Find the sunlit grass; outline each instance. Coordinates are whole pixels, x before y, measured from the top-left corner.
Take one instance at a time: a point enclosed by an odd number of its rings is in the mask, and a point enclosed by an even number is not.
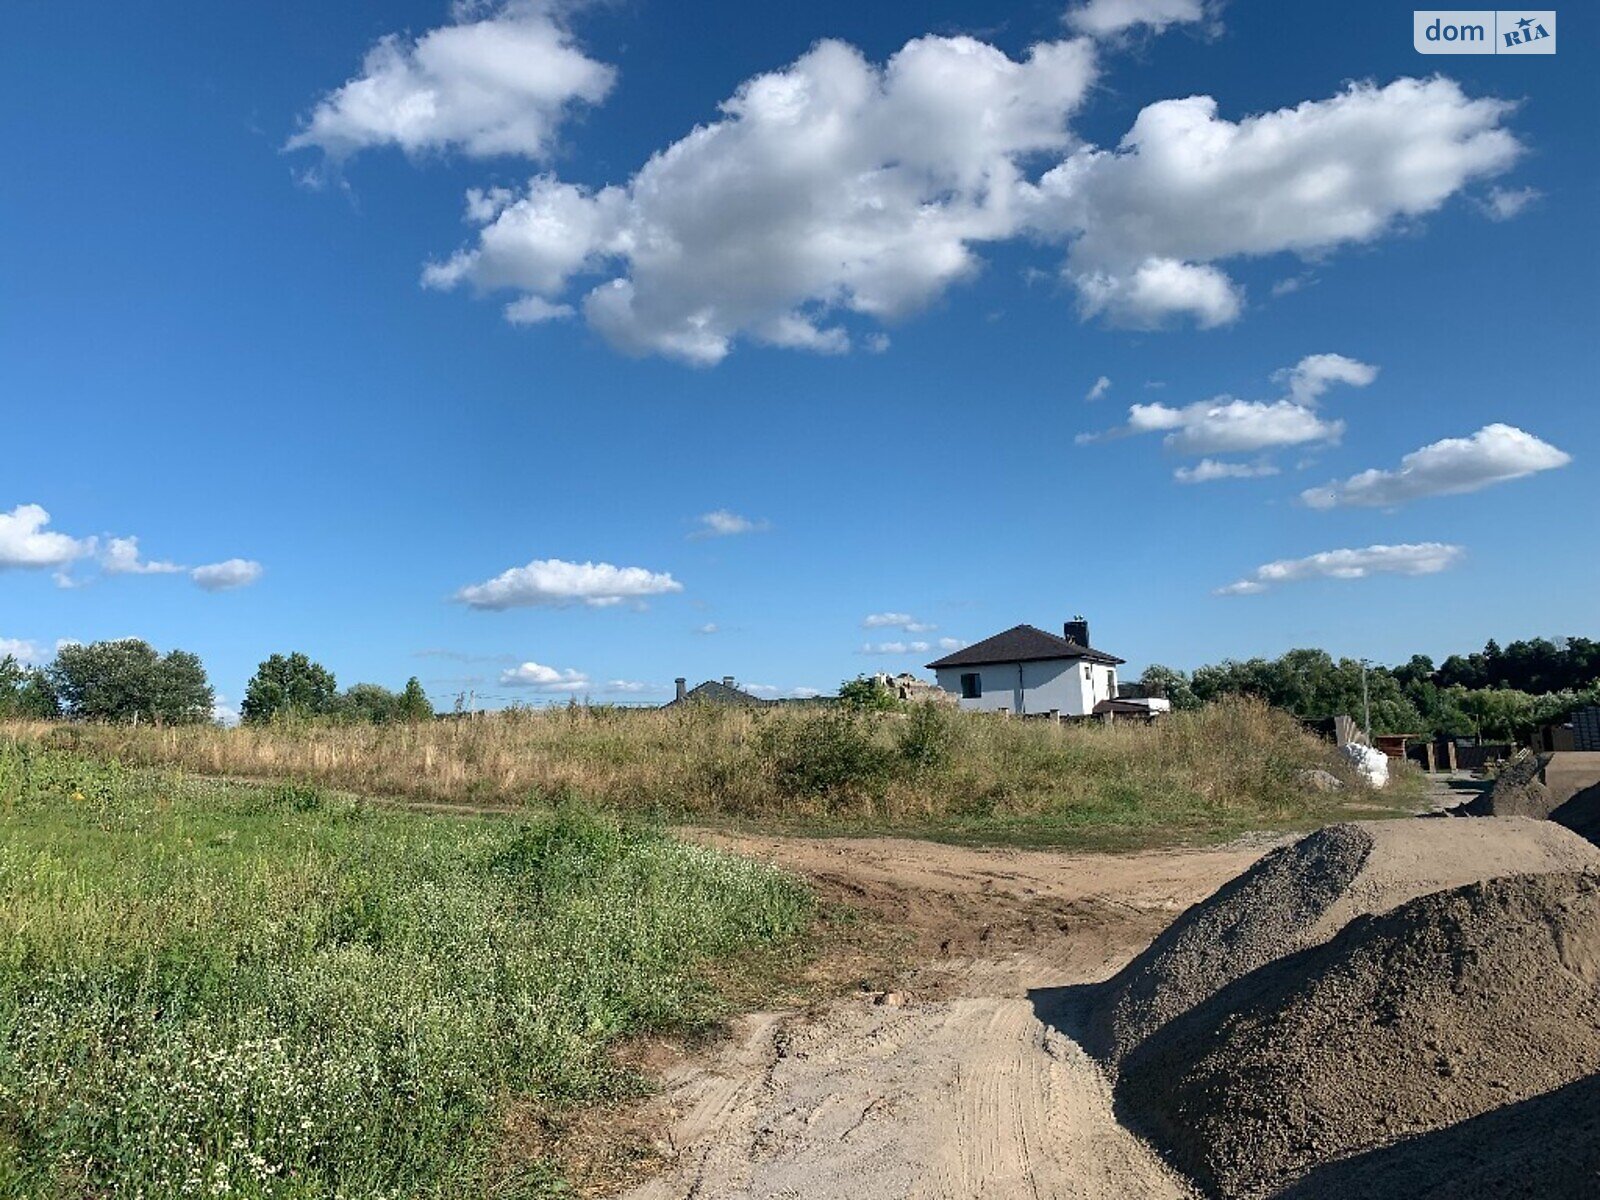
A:
[[[796,935],[809,920],[809,899],[795,882],[760,866],[574,809],[518,820],[462,820],[380,811],[304,784],[256,788],[164,776],[0,741],[0,1196],[139,1196],[380,1197],[541,1194],[554,1178],[548,1162],[507,1163],[494,1147],[507,1103],[523,1099],[558,1106],[626,1093],[636,1082],[613,1065],[607,1047],[634,1031],[699,1025],[717,1014],[720,1000],[704,980],[706,964]]]
[[[300,779],[365,795],[452,805],[516,808],[572,796],[609,809],[670,819],[722,823],[746,821],[862,827],[1008,829],[1023,823],[1076,841],[1094,831],[1124,829],[1159,839],[1162,830],[1221,829],[1296,821],[1330,804],[1305,786],[1305,773],[1317,767],[1346,779],[1352,797],[1360,788],[1332,747],[1305,732],[1293,718],[1249,699],[1236,699],[1173,715],[1157,724],[1065,725],[939,710],[859,715],[795,708],[630,710],[605,707],[515,711],[418,725],[360,726],[299,723],[241,729],[11,726],[15,737],[73,746],[121,761],[216,776]]]

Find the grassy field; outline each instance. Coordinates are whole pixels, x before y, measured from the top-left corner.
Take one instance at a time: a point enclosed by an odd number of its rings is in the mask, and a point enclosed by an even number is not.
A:
[[[812,831],[871,828],[966,838],[1094,846],[1194,840],[1264,825],[1289,826],[1338,816],[1348,800],[1371,803],[1331,746],[1305,733],[1293,718],[1249,700],[1232,700],[1170,717],[1155,725],[1063,725],[983,716],[924,706],[902,713],[857,714],[826,708],[632,710],[600,707],[511,712],[417,725],[361,726],[302,723],[236,729],[13,726],[14,737],[80,749],[120,761],[211,776],[303,780],[364,795],[455,805],[519,808],[574,797],[604,808],[676,821],[773,824]],[[1308,791],[1305,772],[1320,767],[1353,785],[1333,798]]]
[[[681,843],[651,829],[569,809],[496,821],[377,810],[304,783],[252,787],[116,765],[0,739],[0,1194],[9,1197],[520,1197],[562,1193],[551,1163],[506,1149],[508,1115],[519,1106],[553,1110],[627,1093],[638,1084],[607,1053],[621,1037],[640,1031],[697,1027],[720,1012],[708,970],[762,947],[790,945],[810,921],[810,899],[797,883],[755,864]]]

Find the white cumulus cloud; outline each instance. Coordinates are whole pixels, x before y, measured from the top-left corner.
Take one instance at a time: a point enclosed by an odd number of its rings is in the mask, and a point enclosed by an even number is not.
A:
[[[737,338],[833,354],[851,344],[840,313],[892,320],[920,309],[979,268],[974,245],[1015,236],[1022,226],[1023,159],[1073,146],[1066,119],[1078,108],[1095,74],[1092,44],[1085,39],[1038,44],[1019,62],[980,40],[928,36],[911,41],[880,67],[841,41],[822,41],[787,68],[747,80],[721,107],[722,115],[653,156],[628,183],[592,190],[541,175],[517,199],[482,197],[468,208],[482,227],[475,244],[425,272],[425,282],[442,287],[514,288],[555,302],[577,274],[611,274],[583,298],[588,322],[620,349],[709,364],[724,358]]]
[[[1212,328],[1233,322],[1243,309],[1243,293],[1222,270],[1213,266],[1188,263],[1176,259],[1152,257],[1124,269],[1097,268],[1073,273],[1072,279],[1079,292],[1079,310],[1086,318],[1104,314],[1112,325],[1137,329],[1157,329],[1171,316],[1188,315],[1200,328]]]
[[[107,540],[100,554],[100,564],[103,571],[110,575],[131,574],[172,574],[184,572],[186,568],[179,564],[162,560],[146,560],[141,555],[137,537],[114,537]]]
[[[1380,368],[1337,353],[1324,353],[1305,356],[1295,366],[1281,369],[1273,375],[1274,381],[1285,384],[1293,401],[1304,406],[1314,406],[1320,398],[1332,385],[1340,383],[1357,387],[1369,386],[1376,378]]]
[[[1038,43],[1018,59],[971,37],[926,36],[910,41],[880,66],[840,40],[822,40],[789,66],[747,80],[720,107],[720,115],[653,154],[629,179],[596,188],[541,173],[521,187],[470,190],[465,211],[476,232],[466,247],[424,268],[427,286],[520,293],[505,309],[513,322],[547,321],[575,312],[624,353],[664,355],[702,366],[720,362],[740,340],[825,354],[881,345],[878,333],[851,327],[906,318],[979,271],[983,246],[1020,239],[1055,247],[1084,317],[1142,329],[1181,318],[1209,328],[1237,321],[1247,298],[1225,265],[1232,260],[1288,253],[1320,258],[1339,247],[1369,242],[1437,209],[1465,188],[1509,170],[1522,148],[1504,125],[1512,104],[1470,96],[1446,77],[1353,83],[1334,96],[1231,120],[1204,94],[1146,105],[1114,148],[1083,144],[1069,126],[1096,78],[1096,43],[1089,37]],[[1204,6],[1183,0],[1099,0],[1074,9],[1073,23],[1105,30],[1194,19]],[[409,95],[424,42],[467,25],[379,48],[377,66],[346,88],[394,75]],[[338,137],[313,135],[325,110],[329,129],[344,128],[344,89],[326,101],[300,140],[338,147]],[[516,18],[585,63],[543,8]],[[418,143],[481,146],[477,136],[428,132]],[[357,142],[400,139],[380,121],[358,126]],[[529,145],[545,145],[544,119]],[[511,10],[479,25],[511,22]]]
[[[1262,565],[1250,575],[1217,590],[1218,595],[1241,595],[1258,594],[1278,585],[1322,578],[1358,579],[1377,574],[1416,576],[1438,573],[1457,565],[1464,556],[1464,549],[1457,545],[1429,542],[1412,544],[1382,545],[1326,551],[1301,558],[1279,560]]]
[[[8,513],[0,512],[0,568],[61,567],[94,552],[95,538],[77,538],[48,529],[50,514],[38,504],[22,504]]]
[[[575,310],[571,305],[554,303],[536,295],[526,295],[508,303],[504,310],[505,319],[513,325],[533,325],[575,316]]]
[[[1344,421],[1322,417],[1316,410],[1316,402],[1335,382],[1364,387],[1376,378],[1378,368],[1338,354],[1320,354],[1303,357],[1295,366],[1273,372],[1273,380],[1289,388],[1290,396],[1274,401],[1251,401],[1225,395],[1180,406],[1157,402],[1131,405],[1126,425],[1104,432],[1079,434],[1076,442],[1087,444],[1111,438],[1157,432],[1165,434],[1163,445],[1174,453],[1192,456],[1261,451],[1284,446],[1337,442],[1346,430]],[[1178,482],[1191,483],[1277,473],[1266,462],[1253,465],[1213,461],[1177,471]]]
[[[771,527],[767,521],[751,519],[726,509],[721,509],[703,514],[696,518],[697,527],[689,536],[696,539],[730,536],[767,531]]]
[[[1384,86],[1356,82],[1338,95],[1232,121],[1219,116],[1216,100],[1200,95],[1147,105],[1115,150],[1085,146],[1041,177],[1032,224],[1071,241],[1066,275],[1079,287],[1086,313],[1104,312],[1112,322],[1149,326],[1167,311],[1213,325],[1229,322],[1242,310],[1242,292],[1212,263],[1285,252],[1317,256],[1343,245],[1372,241],[1405,220],[1432,212],[1469,183],[1507,170],[1522,148],[1501,124],[1513,106],[1501,100],[1469,98],[1454,81],[1439,76],[1425,80],[1403,78]]]
[[[190,576],[194,583],[203,590],[213,592],[237,589],[251,585],[258,581],[264,572],[262,564],[256,561],[240,558],[233,558],[221,562],[199,566],[190,571]]]
[[[931,643],[921,640],[913,641],[890,641],[874,643],[864,643],[858,653],[869,655],[900,655],[924,653],[931,649]]]
[[[1079,442],[1089,442],[1114,435],[1165,432],[1163,444],[1176,453],[1191,455],[1255,451],[1273,447],[1335,441],[1343,435],[1344,422],[1320,418],[1314,411],[1287,400],[1272,402],[1248,401],[1225,396],[1178,407],[1157,403],[1132,405],[1126,427],[1103,435],[1080,435]]]
[[[870,614],[862,619],[861,626],[866,629],[880,629],[896,628],[908,633],[919,633],[931,631],[938,627],[934,624],[921,621],[910,614],[899,612],[880,612]]]
[[[614,82],[615,70],[584,55],[556,15],[556,5],[542,0],[512,0],[481,20],[466,19],[482,11],[482,5],[457,5],[459,21],[411,39],[389,34],[368,51],[359,74],[323,98],[288,144],[289,150],[316,147],[336,162],[370,146],[394,145],[411,154],[455,148],[471,156],[516,155],[541,159],[551,150],[560,122],[577,105],[602,101]]]
[[[1106,395],[1111,388],[1112,382],[1108,376],[1100,375],[1084,397],[1085,401],[1090,402],[1097,401]]]
[[[1325,509],[1344,506],[1393,507],[1423,497],[1466,493],[1547,470],[1563,467],[1571,462],[1571,455],[1527,432],[1506,424],[1492,423],[1468,437],[1442,439],[1403,456],[1399,467],[1392,470],[1369,469],[1340,482],[1302,492],[1301,499],[1312,508]]]
[[[1231,462],[1205,458],[1192,467],[1178,467],[1172,475],[1176,481],[1183,484],[1198,484],[1222,480],[1267,477],[1279,474],[1279,468],[1268,462]]]
[[[591,681],[585,673],[572,669],[558,669],[532,661],[528,661],[502,672],[498,681],[504,686],[524,688],[545,692],[570,693],[584,691],[590,687]]]
[[[1497,221],[1511,220],[1520,214],[1528,207],[1542,197],[1543,193],[1534,187],[1512,188],[1495,187],[1490,189],[1482,207],[1490,218]]]
[[[1199,22],[1205,17],[1205,6],[1202,0],[1088,0],[1069,9],[1063,19],[1077,32],[1099,37],[1107,37],[1137,26],[1145,26],[1158,33],[1172,25]]]
[[[522,567],[512,568],[487,581],[461,588],[454,598],[476,609],[497,610],[526,606],[561,607],[582,604],[593,607],[611,606],[629,600],[682,591],[682,585],[668,573],[653,572],[639,567],[620,567],[604,562],[575,563],[557,559],[535,560]]]

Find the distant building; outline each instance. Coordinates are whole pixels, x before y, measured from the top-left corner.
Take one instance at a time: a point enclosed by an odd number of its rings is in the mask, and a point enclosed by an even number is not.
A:
[[[661,707],[671,707],[688,703],[699,703],[729,707],[758,707],[766,705],[770,702],[736,687],[734,676],[726,676],[720,681],[708,680],[691,689],[687,687],[687,679],[681,676],[675,680],[675,698]]]
[[[1034,715],[1056,712],[1059,716],[1093,716],[1101,703],[1117,699],[1117,667],[1125,663],[1123,659],[1090,647],[1088,622],[1080,617],[1064,624],[1063,637],[1023,624],[964,648],[926,665],[935,672],[939,687],[955,695],[962,710]]]

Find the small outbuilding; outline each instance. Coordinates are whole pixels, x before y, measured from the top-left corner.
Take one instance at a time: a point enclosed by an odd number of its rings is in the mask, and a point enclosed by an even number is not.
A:
[[[1117,699],[1117,669],[1125,660],[1090,646],[1088,622],[1080,617],[1065,623],[1061,637],[1025,623],[964,648],[927,665],[935,673],[939,687],[955,695],[962,710],[1031,715],[1056,714],[1063,717],[1085,717],[1095,714],[1098,704]]]

